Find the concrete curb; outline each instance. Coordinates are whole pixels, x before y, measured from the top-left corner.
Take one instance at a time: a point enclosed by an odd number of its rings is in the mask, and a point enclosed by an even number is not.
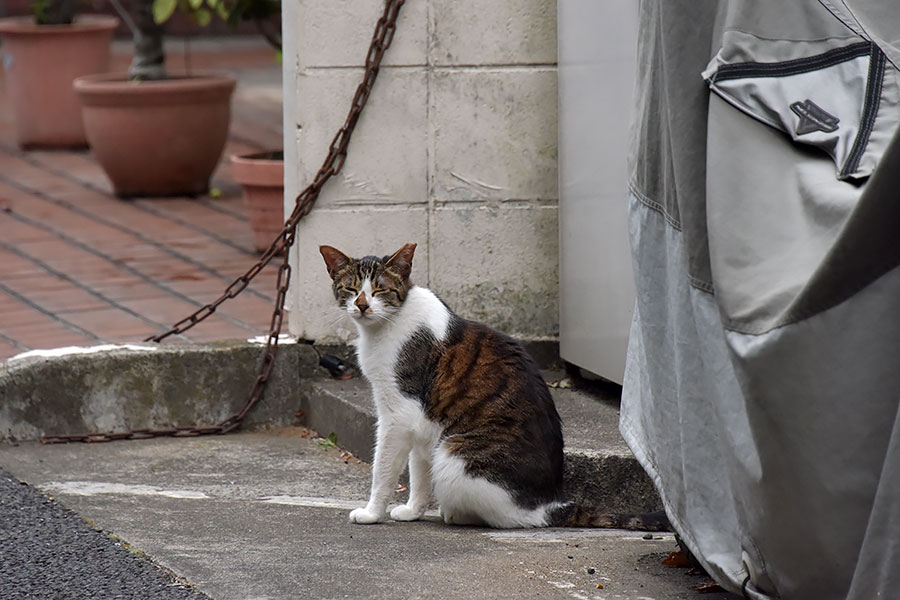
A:
[[[130,430],[134,429],[217,424],[232,415],[242,407],[255,380],[257,365],[264,347],[244,340],[209,344],[99,346],[86,353],[73,350],[10,360],[0,366],[0,441],[35,440],[42,436]],[[279,350],[265,396],[244,421],[248,427],[289,425],[295,421],[302,386],[318,371],[316,352],[306,344],[282,343]]]
[[[262,345],[243,341],[199,345],[135,345],[107,347],[88,353],[70,353],[14,359],[0,366],[0,442],[40,439],[41,435],[58,435],[217,424],[241,408],[256,377],[256,366],[262,355]],[[375,435],[376,417],[365,380],[338,381],[323,376],[315,350],[305,343],[282,343],[265,397],[246,418],[245,428],[267,428],[302,423],[324,436],[335,432],[339,446],[366,462],[371,462]],[[618,409],[575,390],[553,390],[554,400],[568,423],[565,474],[566,493],[570,498],[600,504],[612,512],[649,512],[662,506],[652,483],[617,434]]]

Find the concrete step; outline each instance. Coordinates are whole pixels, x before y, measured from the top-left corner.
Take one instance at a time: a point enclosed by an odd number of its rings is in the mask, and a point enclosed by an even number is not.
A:
[[[611,512],[638,513],[660,510],[662,505],[651,481],[632,454],[618,432],[618,397],[608,392],[604,395],[572,389],[551,388],[551,393],[562,419],[565,444],[565,492],[570,499],[594,503],[608,508]],[[312,381],[301,398],[304,423],[324,436],[334,433],[340,446],[367,463],[372,461],[374,447],[376,415],[367,383],[363,379],[339,380],[317,378]]]
[[[0,367],[0,441],[37,440],[40,436],[216,424],[241,409],[256,377],[256,366],[262,354],[262,345],[246,341],[211,344],[143,345],[109,348],[95,352],[59,351],[9,361]],[[618,397],[614,392],[599,390],[551,389],[563,421],[566,446],[565,477],[566,493],[571,499],[592,502],[619,513],[641,513],[660,509],[661,503],[650,480],[618,434]],[[250,412],[244,426],[249,429],[304,424],[325,436],[335,432],[339,445],[365,462],[371,462],[375,427],[375,413],[365,380],[336,381],[318,366],[317,353],[310,345],[285,341],[281,346],[264,399]]]

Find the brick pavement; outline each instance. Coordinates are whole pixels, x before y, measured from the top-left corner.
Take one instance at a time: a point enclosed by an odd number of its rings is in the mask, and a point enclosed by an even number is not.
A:
[[[222,191],[222,197],[117,199],[89,151],[21,151],[15,146],[10,113],[0,70],[0,361],[25,350],[140,340],[171,325],[213,299],[257,259],[239,189],[231,179],[226,159],[221,162],[211,185]],[[224,155],[281,147],[280,67],[274,63],[274,53],[261,42],[225,38],[191,45],[191,67],[223,69],[238,75],[231,131]],[[184,335],[179,340],[205,341],[256,336],[267,331],[274,296],[275,268],[270,265],[241,296],[222,305],[214,315]],[[130,43],[116,42],[114,65],[123,70],[129,61]],[[179,68],[185,61],[176,44],[167,57],[170,67]]]

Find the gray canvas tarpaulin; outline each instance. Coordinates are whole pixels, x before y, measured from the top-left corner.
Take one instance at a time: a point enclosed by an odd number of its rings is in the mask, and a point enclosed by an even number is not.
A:
[[[642,2],[633,144],[630,156],[629,225],[638,298],[628,353],[620,425],[622,434],[657,485],[675,529],[710,573],[729,590],[756,599],[900,599],[900,201],[900,90],[897,67],[900,56],[900,5],[894,0],[776,0],[754,1],[646,0]]]

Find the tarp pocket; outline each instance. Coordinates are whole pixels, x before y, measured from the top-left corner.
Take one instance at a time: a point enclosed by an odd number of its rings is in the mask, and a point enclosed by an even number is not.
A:
[[[867,177],[873,171],[897,123],[896,83],[893,74],[886,81],[886,71],[893,68],[876,44],[857,38],[835,39],[813,42],[770,41],[743,32],[730,32],[725,37],[726,44],[712,60],[703,74],[712,91],[731,104],[757,119],[788,134],[794,141],[819,147],[834,159],[839,179]],[[784,60],[765,60],[780,55],[791,57]]]

